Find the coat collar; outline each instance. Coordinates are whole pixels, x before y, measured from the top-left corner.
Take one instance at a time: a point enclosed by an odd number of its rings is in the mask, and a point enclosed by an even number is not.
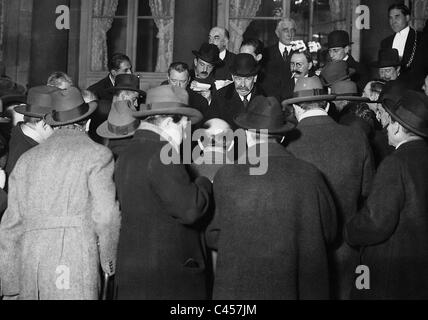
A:
[[[330,117],[328,116],[316,116],[312,117],[304,118],[297,126],[297,128],[301,127],[305,127],[323,125],[328,125],[330,126],[338,124]]]

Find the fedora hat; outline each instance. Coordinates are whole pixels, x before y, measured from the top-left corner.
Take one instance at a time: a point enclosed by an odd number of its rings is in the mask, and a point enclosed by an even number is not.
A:
[[[25,116],[36,118],[42,118],[53,110],[52,95],[55,92],[61,90],[57,88],[52,86],[44,86],[32,87],[28,92],[27,99],[26,103],[23,104],[14,108],[15,112],[16,112]]]
[[[199,50],[199,51],[194,50],[192,51],[195,56],[200,59],[204,61],[213,65],[219,65],[223,63],[223,62],[220,58],[220,52],[217,46],[213,44],[205,43],[204,42]]]
[[[331,93],[336,96],[335,100],[341,101],[342,100],[350,101],[354,101],[370,103],[373,102],[368,98],[362,97],[358,95],[358,91],[356,83],[350,80],[345,80],[343,81],[339,81],[335,83],[331,86]]]
[[[378,56],[378,61],[374,62],[373,65],[378,68],[393,67],[402,65],[401,64],[401,63],[398,50],[397,49],[389,48],[384,48],[379,51]]]
[[[240,127],[245,129],[262,130],[268,130],[270,134],[281,134],[293,130],[296,125],[286,121],[286,119],[279,103],[277,99],[273,97],[256,96],[250,103],[246,112],[242,113],[234,118],[234,122]]]
[[[236,56],[233,63],[230,68],[230,71],[232,75],[242,77],[249,77],[256,76],[260,70],[260,67],[257,62],[252,55],[245,53],[241,53]]]
[[[120,74],[115,77],[115,86],[111,88],[108,88],[106,91],[113,94],[119,91],[124,91],[122,90],[138,92],[140,95],[145,96],[147,92],[140,90],[140,79],[138,76],[131,74]]]
[[[324,88],[319,78],[315,76],[311,77],[301,78],[297,81],[294,91],[293,98],[282,101],[282,105],[285,109],[287,105],[296,104],[304,102],[327,101],[331,101],[335,99],[335,95],[328,94]]]
[[[25,104],[27,101],[27,97],[24,95],[15,95],[11,94],[13,95],[6,95],[1,97],[2,103],[4,108],[10,105],[21,104]]]
[[[141,122],[140,120],[133,117],[131,107],[131,102],[126,100],[127,101],[119,101],[112,103],[111,109],[107,120],[97,128],[97,134],[102,137],[108,139],[121,139],[133,136],[135,132],[138,128]]]
[[[335,83],[335,82],[344,80],[349,79],[351,75],[350,74],[348,69],[348,65],[346,61],[332,61],[328,63],[327,63],[321,71],[320,78],[323,85],[328,87]]]
[[[142,118],[155,115],[178,115],[187,116],[193,124],[197,123],[202,120],[203,116],[198,110],[188,106],[189,100],[189,95],[185,89],[169,85],[165,85],[149,90],[147,93],[146,103],[140,105],[140,111],[133,112],[133,116],[137,118]]]
[[[350,40],[349,33],[343,30],[335,30],[328,35],[328,49],[341,47],[345,47],[349,45],[353,44]]]
[[[91,115],[96,110],[98,103],[94,101],[86,104],[79,89],[75,87],[69,87],[71,88],[56,91],[52,93],[52,102],[53,108],[52,112],[46,115],[45,119],[46,123],[52,126],[61,126],[76,123],[85,119]]]
[[[404,127],[414,133],[420,136],[428,138],[428,98],[425,94],[412,90],[407,90],[397,104],[393,106],[385,105],[386,110],[394,120],[400,123]]]
[[[400,80],[395,80],[391,81],[388,81],[383,88],[383,89],[379,97],[379,99],[378,103],[380,103],[385,106],[390,108],[397,104],[404,94],[409,88],[409,86],[404,82]]]

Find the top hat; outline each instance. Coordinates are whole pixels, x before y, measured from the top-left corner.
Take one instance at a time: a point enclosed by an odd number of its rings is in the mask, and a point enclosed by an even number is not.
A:
[[[428,98],[425,94],[411,90],[407,90],[397,104],[393,106],[385,105],[387,112],[392,116],[390,117],[394,119],[402,125],[407,129],[416,134],[423,137],[428,137]]]
[[[236,56],[233,63],[230,68],[230,71],[232,75],[242,77],[250,77],[255,76],[259,73],[260,67],[257,62],[252,55],[245,53],[241,53]]]
[[[193,54],[198,58],[204,61],[213,65],[218,65],[223,63],[223,62],[220,58],[220,52],[217,46],[213,44],[205,43],[204,42],[199,50],[199,51],[192,50]]]
[[[343,30],[335,30],[328,35],[328,49],[341,47],[345,47],[349,45],[353,44],[350,40],[349,33]]]
[[[28,92],[27,100],[25,104],[15,107],[14,111],[25,116],[36,118],[42,118],[53,110],[52,93],[59,91],[60,89],[50,86],[46,86],[44,85],[31,88]]]
[[[98,103],[94,101],[86,104],[79,89],[75,87],[69,87],[71,88],[56,91],[52,93],[52,101],[53,111],[45,116],[46,123],[52,126],[61,126],[76,123],[85,119],[91,115],[96,110]]]
[[[327,101],[331,101],[335,99],[334,95],[327,94],[327,93],[318,77],[311,77],[301,78],[297,81],[294,92],[293,97],[282,102],[282,106],[286,108],[287,105],[296,104],[304,102]]]
[[[378,56],[378,61],[376,61],[373,65],[378,68],[391,67],[399,66],[402,64],[401,63],[398,50],[393,48],[384,48],[379,51]]]
[[[239,127],[251,130],[268,130],[269,134],[281,134],[294,129],[295,125],[286,121],[280,105],[277,99],[273,97],[256,96],[250,103],[246,111],[235,117],[234,121]]]
[[[340,100],[352,101],[356,101],[360,102],[371,103],[372,101],[368,98],[359,96],[357,87],[356,83],[350,80],[346,80],[342,81],[339,81],[335,83],[331,86],[331,93],[337,96],[335,100],[342,101]]]
[[[348,69],[348,65],[346,61],[331,61],[325,65],[321,72],[320,77],[321,80],[323,85],[328,87],[335,83],[335,82],[345,80],[350,78],[350,74]]]
[[[140,79],[138,76],[131,74],[120,74],[115,77],[115,86],[106,90],[106,91],[110,93],[114,93],[122,90],[138,92],[141,95],[145,96],[146,94],[144,91],[140,90]]]
[[[189,117],[191,122],[194,124],[202,120],[203,116],[198,110],[188,106],[189,100],[189,95],[185,89],[169,85],[165,85],[149,90],[147,93],[146,103],[140,105],[140,111],[133,112],[133,116],[137,118],[142,118],[155,115],[180,115]]]
[[[127,100],[123,101],[118,101],[113,103],[107,120],[97,128],[97,134],[101,137],[108,139],[121,139],[133,136],[135,132],[139,127],[141,121],[137,119],[132,116],[131,102]]]

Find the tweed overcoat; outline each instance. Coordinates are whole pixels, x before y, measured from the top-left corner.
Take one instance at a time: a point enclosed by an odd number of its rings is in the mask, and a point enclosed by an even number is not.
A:
[[[352,245],[364,247],[362,258],[362,263],[370,268],[370,290],[357,291],[354,287],[355,298],[370,299],[428,299],[428,173],[428,144],[421,140],[406,143],[382,162],[375,177],[372,190],[368,199],[361,211],[353,216],[346,225],[345,234],[346,240]]]
[[[120,222],[120,213],[113,178],[114,163],[112,154],[108,149],[95,143],[85,134],[74,130],[62,129],[57,131],[45,142],[22,155],[10,177],[9,192],[9,205],[0,225],[0,275],[3,294],[8,295],[20,294],[20,299],[63,300],[98,299],[100,286],[99,275],[100,262],[104,272],[114,273]]]
[[[217,174],[214,181],[214,190],[216,211],[214,219],[206,232],[210,248],[218,249],[218,258],[216,276],[214,286],[214,299],[223,300],[249,300],[330,299],[327,248],[326,244],[335,238],[336,230],[336,214],[333,200],[321,174],[314,166],[296,158],[281,145],[274,143],[269,143],[268,157],[264,155],[264,160],[269,162],[267,174],[256,176],[249,175],[250,165],[231,165],[223,167]]]
[[[358,252],[350,248],[343,240],[342,233],[344,222],[357,211],[361,198],[368,196],[374,172],[374,163],[372,153],[367,139],[353,129],[338,124],[328,116],[316,116],[304,119],[298,124],[297,129],[288,136],[289,145],[287,149],[297,157],[314,165],[322,172],[333,195],[338,211],[339,230],[338,237],[333,256],[332,272],[335,297],[343,299],[349,298],[353,277],[358,259]]]
[[[212,186],[207,178],[198,178],[193,183],[183,164],[163,164],[161,160],[161,151],[171,146],[168,142],[162,141],[158,133],[148,130],[137,130],[129,146],[119,156],[115,178],[123,216],[122,226],[118,252],[117,295],[118,300],[202,300],[207,298],[206,255],[202,244],[199,229],[193,226],[209,209]]]

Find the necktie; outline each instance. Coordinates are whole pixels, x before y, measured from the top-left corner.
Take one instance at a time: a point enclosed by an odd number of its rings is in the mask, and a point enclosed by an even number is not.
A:
[[[249,104],[248,96],[245,96],[243,102],[245,110],[246,108],[247,110],[247,108]]]
[[[287,48],[286,47],[283,53],[283,57],[284,61],[288,62],[289,58],[289,52]]]

